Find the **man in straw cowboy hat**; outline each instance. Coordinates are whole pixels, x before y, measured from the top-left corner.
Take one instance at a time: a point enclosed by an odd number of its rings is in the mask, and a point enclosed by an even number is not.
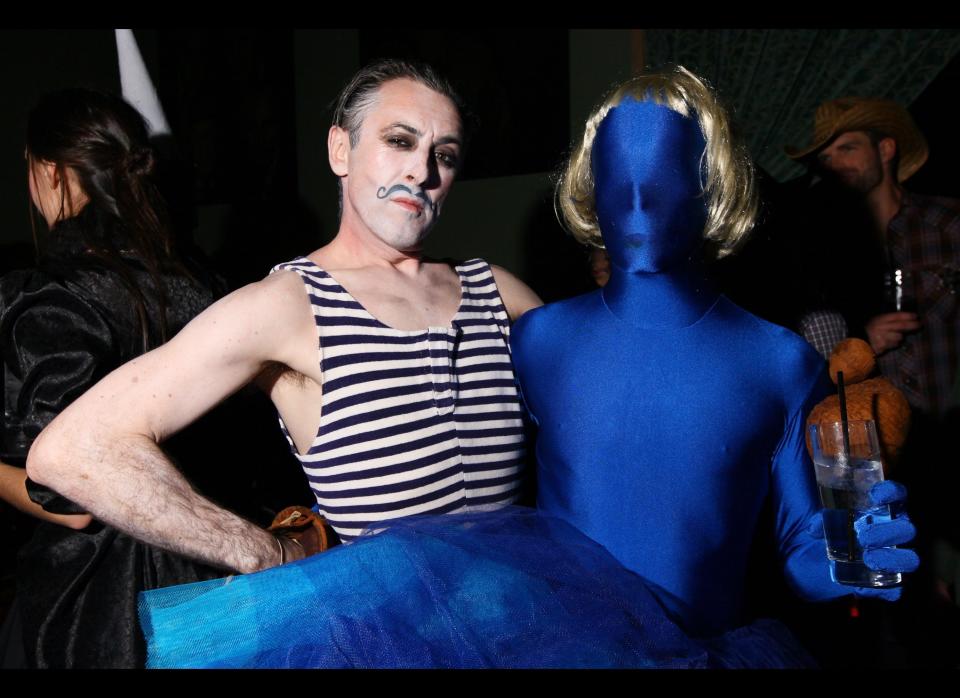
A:
[[[901,185],[924,164],[928,156],[928,144],[905,108],[890,100],[848,97],[822,103],[815,112],[813,140],[804,148],[785,148],[788,157],[804,160],[841,185],[862,197],[875,231],[883,246],[890,299],[885,310],[870,317],[863,327],[850,327],[851,333],[863,333],[878,356],[881,371],[901,389],[915,409],[933,415],[943,415],[954,402],[952,395],[960,346],[960,324],[957,317],[957,290],[960,286],[960,201],[922,196],[906,191]]]
[[[899,614],[911,619],[904,627],[919,627],[930,640],[929,648],[957,647],[956,641],[944,642],[944,638],[955,636],[958,618],[926,594],[937,586],[943,596],[948,596],[946,581],[956,574],[943,564],[956,556],[959,535],[951,501],[957,488],[957,471],[947,460],[956,450],[957,398],[956,389],[960,342],[960,200],[923,196],[907,191],[902,184],[928,160],[928,143],[905,108],[890,100],[848,97],[822,103],[815,112],[813,138],[805,148],[785,148],[788,157],[803,161],[861,201],[873,233],[867,232],[866,241],[878,243],[876,255],[861,244],[855,257],[841,254],[836,271],[859,283],[872,278],[865,266],[883,265],[884,288],[846,288],[850,294],[866,296],[873,309],[850,324],[850,333],[865,336],[878,356],[879,369],[904,393],[913,408],[912,427],[895,475],[910,489],[918,532],[916,544],[921,558],[929,563],[911,580],[920,595],[905,594],[906,605]],[[846,212],[834,209],[830,214],[835,224]],[[917,629],[904,631],[906,636],[917,636]],[[852,236],[857,232],[848,228],[843,235]],[[832,261],[820,260],[826,268]]]

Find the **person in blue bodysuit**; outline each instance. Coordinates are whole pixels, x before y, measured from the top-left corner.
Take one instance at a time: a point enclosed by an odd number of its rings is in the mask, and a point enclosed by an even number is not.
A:
[[[756,210],[749,159],[732,144],[726,115],[704,83],[684,69],[634,78],[617,89],[588,120],[583,142],[573,154],[558,187],[559,207],[568,226],[579,240],[605,246],[613,268],[606,288],[529,312],[515,325],[512,343],[514,363],[529,412],[537,426],[538,508],[569,522],[608,549],[623,565],[643,576],[673,619],[694,636],[713,636],[739,625],[748,554],[766,497],[772,498],[778,548],[787,582],[803,599],[825,600],[851,593],[895,599],[900,590],[855,589],[832,582],[823,543],[813,471],[804,447],[804,423],[809,410],[830,391],[822,358],[797,335],[745,312],[720,294],[705,274],[706,261],[729,254],[750,229]],[[914,552],[889,548],[912,538],[912,528],[905,519],[860,531],[874,548],[865,555],[867,564],[908,571],[917,564]],[[875,496],[902,499],[902,488],[888,482]]]

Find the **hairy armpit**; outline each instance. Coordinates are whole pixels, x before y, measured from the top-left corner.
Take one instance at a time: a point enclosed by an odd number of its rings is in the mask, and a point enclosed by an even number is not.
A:
[[[283,363],[275,361],[269,361],[264,364],[264,367],[255,380],[256,384],[266,391],[269,392],[276,383],[281,380],[288,381],[299,388],[303,388],[306,384],[307,380],[307,376]]]

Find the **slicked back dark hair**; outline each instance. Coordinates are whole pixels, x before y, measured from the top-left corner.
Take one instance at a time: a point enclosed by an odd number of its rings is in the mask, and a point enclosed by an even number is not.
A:
[[[456,108],[462,124],[465,146],[472,129],[474,118],[467,110],[465,104],[450,82],[429,65],[421,62],[396,59],[380,59],[369,64],[357,72],[341,92],[337,100],[333,116],[333,124],[348,131],[352,149],[358,143],[363,120],[366,112],[373,103],[380,88],[388,82],[398,79],[408,79],[423,85],[448,98]]]

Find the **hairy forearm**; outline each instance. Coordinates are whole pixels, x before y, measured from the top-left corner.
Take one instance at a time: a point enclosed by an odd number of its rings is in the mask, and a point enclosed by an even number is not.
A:
[[[151,438],[143,436],[109,437],[87,433],[83,438],[71,439],[69,433],[44,432],[31,450],[27,466],[31,478],[56,490],[86,509],[98,519],[142,541],[208,564],[244,573],[256,571],[280,563],[280,555],[276,538],[253,524],[217,506],[197,493]],[[62,443],[70,444],[71,468],[58,468],[57,451]]]
[[[42,520],[78,530],[86,527],[91,522],[91,517],[87,514],[56,514],[47,511],[41,506],[30,499],[26,489],[26,483],[27,475],[24,469],[0,462],[0,498],[22,512]]]

